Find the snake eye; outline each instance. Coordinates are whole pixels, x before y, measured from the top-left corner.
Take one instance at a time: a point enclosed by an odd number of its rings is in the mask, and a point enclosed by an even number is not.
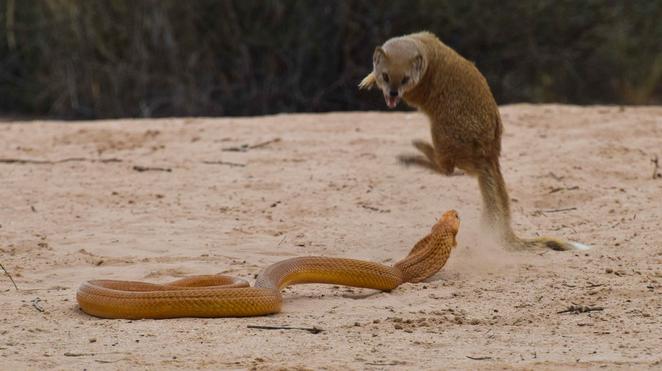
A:
[[[382,75],[383,80],[387,83],[389,82],[389,78],[388,74],[384,73]]]
[[[408,83],[410,79],[410,77],[408,76],[404,76],[406,77],[403,77],[401,84],[404,85]]]

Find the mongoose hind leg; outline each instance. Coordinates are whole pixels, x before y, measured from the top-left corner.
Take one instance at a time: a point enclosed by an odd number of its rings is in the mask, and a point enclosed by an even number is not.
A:
[[[455,172],[455,163],[451,158],[443,156],[437,152],[433,146],[427,142],[419,140],[414,140],[412,143],[414,147],[420,151],[423,155],[402,155],[398,156],[399,161],[406,166],[414,165],[424,167],[448,176],[455,175],[462,175],[464,174]]]

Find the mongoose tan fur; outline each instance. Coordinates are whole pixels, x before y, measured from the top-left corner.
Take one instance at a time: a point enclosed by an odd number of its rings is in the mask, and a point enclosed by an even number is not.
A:
[[[521,239],[512,231],[509,198],[500,167],[499,159],[501,148],[502,123],[496,102],[484,77],[473,64],[465,59],[429,32],[421,32],[390,39],[380,47],[376,48],[373,57],[373,71],[364,78],[358,86],[363,89],[378,87],[382,90],[387,106],[395,108],[401,99],[423,112],[430,119],[432,144],[421,141],[414,141],[414,145],[424,156],[399,156],[404,164],[422,166],[447,175],[451,175],[456,167],[477,178],[483,201],[483,221],[495,231],[504,244],[512,248],[527,248],[542,247],[557,250],[577,250],[588,249],[587,245],[550,238]]]

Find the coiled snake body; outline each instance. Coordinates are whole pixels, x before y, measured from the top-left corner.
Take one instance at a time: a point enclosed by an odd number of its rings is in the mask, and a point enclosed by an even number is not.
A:
[[[304,283],[323,283],[343,285],[389,291],[406,282],[419,282],[433,275],[444,266],[452,249],[456,244],[455,238],[459,228],[459,218],[457,212],[450,210],[432,227],[432,231],[415,245],[407,257],[399,261],[391,267],[376,263],[352,259],[321,257],[299,257],[285,260],[271,265],[260,273],[253,288],[242,279],[221,275],[206,275],[189,277],[165,284],[155,284],[131,281],[95,280],[83,283],[77,293],[77,300],[81,309],[91,315],[104,318],[124,318],[128,319],[190,317],[236,317],[266,315],[279,312],[282,305],[281,289],[290,285]]]

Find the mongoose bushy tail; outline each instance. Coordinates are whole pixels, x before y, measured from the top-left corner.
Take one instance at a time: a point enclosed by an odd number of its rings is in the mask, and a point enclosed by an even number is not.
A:
[[[516,249],[547,248],[555,250],[581,250],[588,249],[588,246],[575,242],[565,241],[555,238],[545,237],[531,238],[527,239],[518,237],[511,228],[511,215],[509,197],[501,171],[499,161],[491,159],[484,163],[478,170],[477,177],[483,202],[483,223],[491,228],[500,238],[505,243],[510,247]]]
[[[483,201],[483,221],[495,231],[501,240],[509,247],[519,249],[540,247],[558,250],[575,250],[588,249],[587,245],[544,237],[529,239],[520,238],[512,231],[510,201],[499,163],[503,127],[496,102],[484,77],[473,64],[465,59],[431,33],[421,32],[391,39],[376,49],[373,55],[373,71],[360,82],[359,87],[368,89],[374,87],[381,89],[388,107],[395,108],[401,99],[424,113],[430,120],[432,144],[416,140],[413,145],[423,154],[416,156],[401,156],[400,160],[405,164],[425,167],[450,176],[457,167],[477,177]]]

